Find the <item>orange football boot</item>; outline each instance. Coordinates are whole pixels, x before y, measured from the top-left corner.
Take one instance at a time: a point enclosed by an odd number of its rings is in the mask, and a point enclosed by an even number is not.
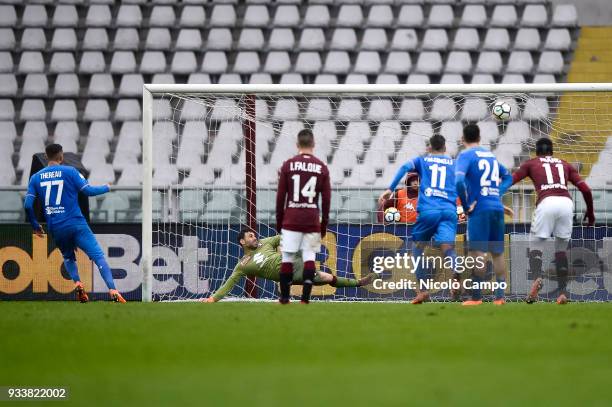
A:
[[[121,303],[125,303],[127,302],[117,290],[110,290],[111,301]]]
[[[542,289],[543,285],[543,279],[539,276],[533,283],[526,299],[526,303],[531,304],[533,303],[537,300],[539,291]]]
[[[496,305],[505,305],[506,302],[504,298],[499,298],[501,299],[496,299],[492,302]]]
[[[87,293],[85,291],[83,286],[81,282],[77,282],[79,283],[75,283],[75,293],[76,291],[78,301],[82,303],[87,303],[89,300]]]
[[[568,299],[566,295],[563,293],[561,293],[557,298],[556,302],[560,305],[566,304],[568,303]]]
[[[424,291],[417,294],[417,295],[411,302],[411,304],[421,304],[425,302],[429,301],[430,296],[429,293]]]
[[[463,301],[462,304],[464,306],[475,306],[480,305],[482,304],[482,300],[466,300],[468,301]]]

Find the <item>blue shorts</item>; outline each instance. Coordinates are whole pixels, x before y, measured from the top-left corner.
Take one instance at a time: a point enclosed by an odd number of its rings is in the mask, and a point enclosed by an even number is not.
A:
[[[49,231],[55,243],[60,250],[64,258],[70,260],[76,260],[75,250],[78,248],[84,251],[90,259],[94,261],[105,256],[95,237],[91,230],[87,224],[80,224]]]
[[[457,224],[457,215],[455,209],[446,209],[444,210],[436,210],[422,211],[418,213],[417,219],[412,231],[413,240],[419,242],[429,242],[432,238],[437,243],[447,243],[454,244],[456,236]]]
[[[470,250],[499,254],[504,252],[504,238],[505,228],[503,211],[495,210],[488,210],[479,212],[468,217],[467,236]]]

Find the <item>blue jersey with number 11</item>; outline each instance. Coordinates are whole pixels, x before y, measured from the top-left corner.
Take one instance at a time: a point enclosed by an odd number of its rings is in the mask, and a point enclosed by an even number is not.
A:
[[[420,177],[420,189],[417,207],[418,212],[433,210],[439,210],[450,209],[456,212],[455,166],[454,161],[451,157],[444,155],[436,155],[431,154],[424,156],[420,156],[406,162],[398,171],[389,189],[394,191],[397,185],[407,172],[414,171],[418,173]]]

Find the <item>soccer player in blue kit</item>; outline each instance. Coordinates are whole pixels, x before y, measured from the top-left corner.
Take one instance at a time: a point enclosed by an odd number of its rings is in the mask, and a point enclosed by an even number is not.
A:
[[[63,150],[60,144],[49,144],[45,150],[48,161],[48,166],[31,176],[29,183],[24,205],[27,215],[36,235],[42,237],[44,231],[41,225],[37,222],[33,207],[34,202],[37,197],[41,199],[49,233],[62,253],[65,267],[71,278],[74,282],[78,300],[85,304],[89,299],[79,278],[75,252],[77,248],[82,249],[97,266],[110,292],[111,299],[116,302],[125,303],[126,301],[116,289],[110,268],[101,249],[83,215],[78,204],[78,195],[80,191],[89,196],[101,195],[110,191],[110,185],[98,186],[91,186],[83,176],[73,167],[62,165],[63,159]]]
[[[457,215],[455,181],[455,162],[446,152],[445,137],[435,134],[429,140],[430,152],[426,155],[413,158],[400,167],[388,189],[379,198],[380,205],[389,198],[398,184],[407,172],[413,171],[418,173],[421,181],[417,209],[418,214],[416,222],[412,231],[413,239],[416,243],[413,252],[413,256],[416,260],[423,255],[424,247],[433,239],[435,244],[439,245],[444,258],[451,258],[453,269],[455,264],[456,255],[454,247],[457,225]],[[421,286],[426,277],[423,265],[419,262],[416,268],[415,273],[419,283],[419,289],[416,298],[411,302],[415,304],[421,304],[429,299],[429,292]]]
[[[498,283],[504,282],[506,273],[503,255],[504,251],[504,235],[505,231],[504,220],[504,208],[501,197],[512,184],[512,176],[503,165],[498,162],[494,154],[485,147],[480,146],[480,131],[478,126],[474,124],[467,124],[463,130],[463,142],[466,149],[457,156],[455,179],[457,193],[468,217],[467,234],[470,256],[483,258],[486,252],[491,253],[496,279]],[[478,305],[482,303],[481,288],[472,288],[472,300],[464,301],[464,305]],[[474,267],[472,278],[474,283],[479,284],[485,279],[485,267]],[[501,305],[505,303],[503,289],[499,288],[495,292],[494,304]]]

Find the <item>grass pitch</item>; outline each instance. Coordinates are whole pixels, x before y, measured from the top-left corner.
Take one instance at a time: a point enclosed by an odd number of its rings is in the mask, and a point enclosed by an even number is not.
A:
[[[0,386],[69,386],[70,398],[58,405],[240,405],[244,406],[271,405],[470,405],[607,405],[612,371],[612,304],[509,304],[501,308],[489,304],[469,309],[456,304],[427,304],[420,306],[392,303],[317,303],[282,307],[274,303],[131,303],[124,305],[100,302],[85,304],[58,302],[1,302],[0,307]]]

